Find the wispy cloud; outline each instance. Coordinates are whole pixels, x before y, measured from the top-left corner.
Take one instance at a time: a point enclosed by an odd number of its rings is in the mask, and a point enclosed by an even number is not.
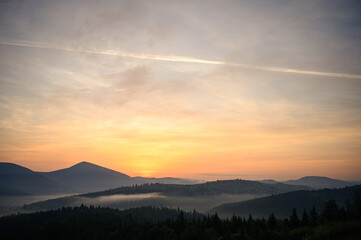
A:
[[[291,73],[322,76],[329,77],[347,78],[354,79],[361,79],[361,75],[342,73],[323,72],[303,70],[298,69],[277,67],[259,66],[240,63],[235,63],[222,61],[218,61],[203,59],[194,58],[182,56],[176,56],[170,55],[170,56],[150,54],[139,54],[126,52],[114,51],[107,50],[109,51],[95,49],[79,48],[75,48],[58,46],[37,42],[22,41],[8,40],[0,40],[0,44],[4,45],[8,45],[25,47],[38,48],[59,50],[66,51],[84,53],[107,55],[124,57],[131,58],[151,60],[165,61],[172,62],[195,63],[201,64],[220,65],[227,65],[258,70],[276,72],[287,73]]]

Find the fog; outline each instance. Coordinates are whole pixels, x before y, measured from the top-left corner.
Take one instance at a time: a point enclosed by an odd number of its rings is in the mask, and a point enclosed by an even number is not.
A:
[[[18,210],[25,205],[27,205],[38,202],[43,201],[50,199],[62,198],[63,197],[70,196],[70,194],[58,194],[56,195],[44,195],[24,196],[1,196],[0,199],[0,216],[8,214],[9,212],[13,213],[13,212],[17,213]]]
[[[0,215],[6,215],[21,212],[25,213],[44,210],[55,209],[63,207],[71,207],[80,206],[80,204],[114,208],[122,210],[124,209],[145,206],[163,207],[174,208],[179,208],[186,211],[191,211],[195,210],[202,213],[206,213],[213,208],[219,205],[226,203],[237,202],[265,196],[267,195],[243,194],[223,194],[211,196],[196,196],[188,197],[168,196],[157,193],[148,193],[146,194],[134,194],[128,195],[120,194],[108,196],[103,196],[92,198],[79,195],[71,195],[73,196],[58,195],[26,196],[2,197],[0,203]]]
[[[217,206],[224,203],[237,202],[252,199],[257,197],[261,197],[266,195],[238,194],[225,194],[213,196],[182,197],[174,196],[168,196],[162,195],[158,193],[152,193],[148,194],[120,195],[104,196],[100,197],[92,198],[81,197],[77,198],[76,205],[82,204],[109,207],[123,209],[134,207],[147,206],[178,208],[188,211],[196,210],[204,213]]]
[[[83,199],[87,202],[89,202],[94,205],[105,204],[109,204],[119,202],[139,201],[151,198],[165,198],[165,196],[158,193],[149,193],[145,194],[133,194],[131,195],[119,194],[108,196],[103,196],[95,198],[81,198]]]
[[[69,206],[74,207],[82,204],[87,205],[116,208],[121,210],[124,209],[145,206],[163,207],[174,208],[179,208],[188,211],[194,210],[204,213],[221,204],[242,201],[265,196],[267,195],[239,194],[223,194],[212,196],[182,197],[172,196],[168,196],[157,193],[150,193],[146,194],[139,194],[125,195],[121,194],[108,196],[104,196],[92,198],[81,196],[72,196],[64,198],[53,199],[28,205],[24,208],[18,210],[22,212],[29,212],[43,210],[56,209],[65,206]]]

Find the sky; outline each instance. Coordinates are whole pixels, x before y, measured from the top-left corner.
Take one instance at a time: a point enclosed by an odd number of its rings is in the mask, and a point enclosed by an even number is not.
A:
[[[361,1],[326,0],[308,1],[265,0],[213,1],[54,1],[30,1],[0,1],[0,161],[15,163],[37,171],[52,171],[86,161],[116,170],[132,176],[181,177],[210,180],[239,178],[246,179],[271,179],[283,180],[315,175],[350,180],[361,180]]]

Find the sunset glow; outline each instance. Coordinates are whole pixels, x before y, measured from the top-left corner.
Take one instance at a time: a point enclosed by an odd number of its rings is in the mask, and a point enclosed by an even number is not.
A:
[[[208,1],[205,7],[201,1],[117,1],[100,4],[79,1],[9,2],[0,4],[0,162],[11,162],[39,171],[50,171],[67,167],[82,161],[87,161],[133,176],[162,177],[179,177],[199,179],[288,179],[316,175],[351,180],[361,180],[361,30],[360,7],[333,1],[296,1],[282,6],[280,2],[266,1]]]

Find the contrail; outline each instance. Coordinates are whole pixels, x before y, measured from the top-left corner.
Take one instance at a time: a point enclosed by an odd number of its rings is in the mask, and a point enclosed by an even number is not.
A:
[[[194,63],[211,64],[215,65],[228,64],[220,61],[215,61],[199,59],[180,56],[165,56],[161,55],[143,54],[137,54],[125,52],[113,51],[106,51],[90,49],[82,49],[76,48],[60,47],[51,45],[47,45],[42,43],[28,42],[19,42],[1,41],[0,39],[0,44],[26,47],[37,48],[51,49],[67,51],[85,53],[97,54],[117,56],[133,58],[142,59],[156,60],[165,61],[177,62]]]
[[[325,76],[330,77],[349,78],[354,79],[361,79],[361,75],[350,74],[312,71],[303,70],[288,68],[272,67],[251,65],[238,63],[233,63],[229,62],[200,59],[181,56],[170,56],[147,54],[138,54],[125,52],[96,50],[92,49],[76,48],[61,47],[34,42],[24,42],[8,41],[0,40],[0,44],[4,45],[8,45],[25,47],[38,48],[59,50],[66,51],[84,53],[97,54],[106,55],[117,56],[140,59],[156,60],[161,61],[175,62],[194,63],[216,65],[227,65],[259,70],[275,72],[287,73],[291,73],[311,75]]]

